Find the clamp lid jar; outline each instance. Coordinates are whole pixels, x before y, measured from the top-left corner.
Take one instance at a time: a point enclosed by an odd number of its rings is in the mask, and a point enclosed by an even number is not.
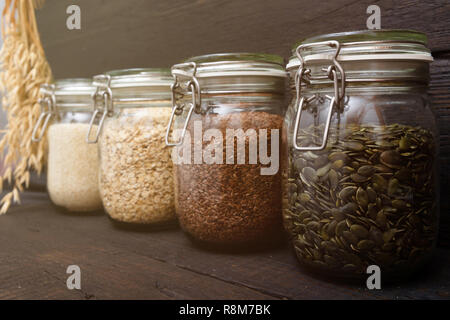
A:
[[[95,110],[91,121],[91,125],[99,121],[98,128],[91,127],[87,137],[88,143],[94,143],[98,141],[100,157],[100,192],[104,207],[109,216],[116,221],[127,223],[154,225],[164,224],[175,219],[172,167],[169,150],[165,146],[164,140],[166,125],[171,115],[170,90],[172,79],[168,70],[160,69],[129,69],[109,72],[105,74],[94,77],[94,83],[96,90],[94,97]]]
[[[301,263],[312,270],[343,277],[365,277],[367,266],[374,265],[380,267],[384,279],[406,276],[419,269],[431,256],[437,239],[438,223],[438,181],[436,173],[437,130],[434,117],[429,105],[426,93],[429,75],[429,63],[433,60],[426,46],[426,35],[417,32],[397,30],[375,31],[362,31],[325,35],[305,40],[295,47],[287,69],[291,75],[291,87],[293,98],[285,118],[284,134],[288,142],[286,167],[283,184],[283,214],[285,226],[291,237],[297,255]]]
[[[287,77],[281,57],[269,55],[245,53],[230,53],[209,55],[191,58],[184,63],[173,66],[172,71],[175,81],[172,87],[172,116],[167,129],[166,144],[175,147],[176,162],[175,167],[176,212],[183,229],[196,240],[219,245],[244,245],[252,243],[269,241],[281,232],[281,176],[279,170],[279,150],[281,143],[280,131],[282,126],[285,109],[285,82]]]
[[[90,79],[64,79],[57,81],[53,84],[46,84],[41,87],[42,96],[41,102],[42,112],[34,128],[32,137],[32,141],[40,141],[47,132],[48,136],[48,152],[47,185],[49,195],[53,203],[72,211],[94,211],[102,208],[98,185],[98,155],[97,148],[86,144],[85,139],[93,109],[92,98],[94,87]]]

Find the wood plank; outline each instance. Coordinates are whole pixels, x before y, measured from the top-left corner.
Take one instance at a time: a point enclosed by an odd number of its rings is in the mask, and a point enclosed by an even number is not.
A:
[[[450,297],[450,255],[448,250],[438,250],[435,260],[417,277],[410,282],[375,292],[364,289],[364,284],[348,285],[322,280],[302,271],[289,248],[285,246],[273,248],[258,252],[241,252],[235,253],[213,250],[206,250],[195,245],[178,229],[172,229],[155,232],[147,232],[117,228],[104,215],[86,216],[69,215],[54,209],[44,194],[35,194],[33,199],[27,200],[23,207],[16,207],[6,216],[0,218],[0,243],[7,243],[13,246],[15,252],[31,256],[38,249],[51,254],[38,261],[47,263],[51,260],[63,265],[80,260],[91,265],[86,266],[95,278],[98,273],[111,273],[110,265],[119,266],[123,279],[145,281],[144,276],[133,273],[143,274],[154,279],[149,273],[154,271],[153,267],[147,269],[141,262],[156,268],[177,268],[233,285],[270,296],[295,299],[310,298],[351,299],[434,298],[438,299]],[[125,296],[116,286],[110,287],[104,283],[110,277],[99,275],[98,283],[94,281],[86,294],[100,298],[104,297]],[[185,284],[183,278],[178,278],[176,283]],[[164,278],[164,274],[158,274],[157,279]],[[12,244],[20,239],[20,244]],[[186,295],[195,293],[182,292]],[[116,281],[115,274],[112,282]],[[77,259],[72,260],[71,255]]]
[[[348,0],[324,1],[315,3],[305,0],[276,0],[267,1],[251,0],[243,1],[199,0],[195,1],[185,0],[160,1],[154,0],[112,0],[106,1],[80,0],[76,2],[82,9],[82,29],[69,31],[66,27],[66,7],[74,2],[67,0],[48,0],[42,10],[38,11],[38,24],[49,61],[57,78],[89,76],[113,69],[136,67],[168,67],[187,57],[206,53],[250,51],[273,53],[288,57],[293,44],[303,38],[323,33],[366,29],[366,7],[371,4],[379,4],[382,14],[382,28],[414,29],[428,33],[432,50],[436,52],[450,50],[450,14],[450,2],[446,0],[427,1],[413,0],[368,0],[360,1]]]
[[[96,241],[95,232],[87,238],[85,233],[73,233],[70,224],[70,216],[60,215],[49,210],[48,198],[44,196],[45,202],[34,201],[21,207],[15,207],[8,215],[0,217],[0,299],[212,299],[274,299],[275,297],[238,285],[230,283],[132,252],[131,248],[117,248],[109,244],[115,233],[109,228],[109,240]],[[82,291],[71,291],[66,288],[66,267],[73,264],[80,266],[82,274]],[[102,222],[108,226],[105,216],[73,217],[81,228],[94,221]],[[51,223],[56,228],[46,228],[46,221]],[[59,221],[59,226],[54,225],[54,221]]]

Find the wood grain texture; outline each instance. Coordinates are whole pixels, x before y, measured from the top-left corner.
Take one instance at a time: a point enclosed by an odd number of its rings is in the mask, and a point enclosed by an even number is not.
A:
[[[42,195],[34,197],[30,204],[26,204],[11,211],[11,215],[2,217],[0,225],[0,299],[155,299],[254,299],[272,299],[277,298],[258,291],[184,269],[136,252],[131,245],[127,250],[113,246],[116,233],[104,216],[65,216],[52,209],[47,197]],[[82,290],[68,290],[66,286],[66,268],[70,265],[77,265],[81,268]],[[83,227],[92,223],[98,227],[101,221],[111,232],[110,236],[97,238],[96,234],[103,231],[98,230],[90,234],[92,229]],[[78,220],[80,229],[72,233],[70,223]],[[63,224],[55,225],[58,220]]]
[[[134,230],[118,228],[104,215],[79,216],[65,213],[52,205],[45,193],[28,193],[22,206],[13,208],[9,214],[0,217],[0,298],[126,299],[178,299],[218,299],[222,298],[247,299],[407,299],[415,298],[430,299],[450,299],[450,251],[440,248],[431,264],[409,282],[393,286],[383,285],[382,291],[367,291],[363,282],[349,285],[322,280],[302,271],[289,247],[284,245],[255,252],[229,252],[208,250],[194,245],[178,228],[156,231]],[[70,291],[66,289],[66,267],[71,264],[79,264],[82,274],[82,291]]]
[[[56,78],[68,77],[89,76],[113,69],[135,67],[168,67],[190,56],[218,52],[262,52],[273,53],[288,57],[293,44],[300,39],[323,33],[366,29],[366,8],[372,3],[381,7],[382,28],[408,28],[426,32],[430,40],[429,44],[434,52],[450,50],[450,2],[446,0],[423,1],[417,0],[339,0],[315,2],[308,0],[272,0],[268,1],[252,0],[195,0],[126,0],[47,0],[43,9],[38,12],[38,23],[44,46]],[[76,3],[80,6],[82,14],[82,30],[70,31],[66,28],[66,6]]]
[[[441,228],[440,232],[441,240],[450,244],[450,58],[448,54],[436,55],[435,60],[431,66],[431,80],[429,92],[432,106],[437,117],[437,123],[439,128],[440,138],[440,153],[439,157],[440,163],[441,211]]]

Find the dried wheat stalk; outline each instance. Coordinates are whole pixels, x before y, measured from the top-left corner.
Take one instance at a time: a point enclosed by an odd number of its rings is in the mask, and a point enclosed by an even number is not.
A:
[[[40,107],[38,102],[40,85],[51,81],[52,77],[50,67],[46,59],[37,28],[35,9],[41,6],[43,1],[23,0],[6,0],[4,9],[2,13],[2,35],[4,43],[0,53],[0,85],[3,92],[2,104],[7,116],[7,125],[0,142],[0,158],[3,158],[5,170],[0,178],[0,192],[6,180],[12,187],[12,191],[6,194],[0,202],[1,207],[0,214],[6,213],[12,203],[20,203],[20,194],[29,184],[31,170],[35,170],[40,173],[45,163],[47,142],[44,138],[40,143],[32,143],[31,138],[33,127],[40,113]]]

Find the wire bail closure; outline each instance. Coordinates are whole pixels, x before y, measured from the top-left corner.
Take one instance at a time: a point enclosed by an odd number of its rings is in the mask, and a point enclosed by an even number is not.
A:
[[[40,142],[42,139],[45,133],[49,123],[52,116],[56,115],[56,106],[55,89],[55,85],[51,84],[45,84],[41,86],[41,90],[44,96],[38,101],[40,105],[41,111],[40,115],[33,129],[31,138],[33,142]],[[41,128],[37,137],[38,130],[41,126]]]
[[[113,108],[112,91],[110,87],[111,81],[111,75],[99,75],[94,77],[93,83],[96,87],[96,91],[92,96],[94,108],[94,112],[93,113],[89,124],[89,128],[86,137],[86,142],[89,144],[94,144],[98,142],[98,139],[102,130],[103,126],[106,116],[111,116],[113,113]],[[92,140],[90,139],[92,132],[95,120],[100,113],[101,117],[97,128],[95,134],[95,138]]]
[[[174,82],[171,86],[172,98],[172,106],[173,106],[166,132],[165,139],[166,146],[179,146],[183,143],[189,121],[193,112],[198,114],[202,113],[201,104],[201,89],[197,77],[196,79],[197,65],[193,62],[174,65],[172,68],[172,74],[174,78]],[[172,128],[175,116],[182,114],[187,104],[181,103],[177,103],[177,96],[183,96],[184,94],[180,92],[182,89],[182,84],[185,84],[187,90],[187,94],[191,93],[192,100],[188,105],[189,110],[185,120],[181,134],[178,141],[171,142],[169,138],[170,132]],[[179,80],[179,76],[190,79],[184,82]],[[190,67],[192,71],[185,71],[186,67]],[[175,68],[177,72],[174,72]]]
[[[295,149],[301,151],[318,151],[322,150],[326,147],[332,115],[333,115],[335,107],[338,109],[345,95],[345,90],[346,86],[345,79],[345,74],[344,70],[337,60],[341,47],[339,42],[334,40],[320,42],[300,45],[296,49],[296,55],[300,62],[299,68],[295,77],[296,97],[296,101],[294,107],[297,107],[293,137],[293,144]],[[301,116],[304,107],[306,108],[307,104],[318,98],[314,95],[308,98],[301,96],[301,90],[302,82],[307,85],[311,83],[311,80],[316,80],[323,79],[323,76],[315,77],[311,76],[311,69],[305,68],[305,61],[301,55],[301,51],[306,48],[316,47],[314,46],[328,46],[335,49],[335,52],[330,60],[331,60],[332,64],[321,70],[326,72],[328,78],[333,81],[334,87],[334,96],[325,95],[325,97],[330,100],[322,142],[320,146],[300,147],[297,142],[297,138],[300,125]],[[338,72],[340,75],[340,85],[339,82]]]

